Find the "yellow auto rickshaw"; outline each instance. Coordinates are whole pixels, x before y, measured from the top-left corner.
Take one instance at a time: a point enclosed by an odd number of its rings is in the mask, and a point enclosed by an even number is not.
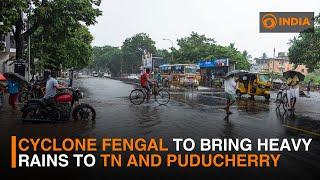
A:
[[[240,75],[237,81],[237,88],[236,92],[239,97],[241,97],[241,95],[246,94],[250,95],[253,100],[254,98],[254,96],[263,96],[268,100],[270,99],[271,79],[271,78],[270,74],[266,73],[247,73]]]

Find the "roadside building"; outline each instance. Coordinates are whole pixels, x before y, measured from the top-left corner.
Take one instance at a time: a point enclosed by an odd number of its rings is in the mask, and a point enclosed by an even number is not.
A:
[[[235,69],[235,63],[234,61],[227,58],[223,59],[219,59],[205,60],[201,60],[198,62],[199,68],[200,66],[201,83],[202,85],[209,86],[213,86],[214,80],[217,79],[221,79],[230,71],[236,70]]]
[[[308,73],[308,68],[304,65],[299,65],[295,66],[295,65],[289,62],[289,58],[286,52],[279,52],[277,57],[273,58],[256,58],[256,64],[253,66],[260,67],[255,69],[259,69],[259,71],[268,72],[272,72],[282,74],[282,73],[290,70],[294,70],[302,73],[305,75],[309,74]]]
[[[4,49],[0,50],[0,71],[3,72],[14,72],[14,62],[16,51],[15,46],[15,42],[13,36],[9,33],[5,36],[1,37],[0,41],[3,43],[4,47]]]

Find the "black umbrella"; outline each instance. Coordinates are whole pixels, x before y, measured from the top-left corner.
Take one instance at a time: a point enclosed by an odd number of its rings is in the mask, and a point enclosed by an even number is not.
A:
[[[299,79],[299,81],[304,81],[305,75],[304,76],[301,72],[290,70],[291,71],[287,71],[283,73],[283,77],[286,79],[291,78],[289,77],[294,77],[296,74]]]
[[[235,71],[231,71],[226,74],[225,78],[232,76],[237,76],[249,73],[248,71],[242,70],[233,70]]]
[[[31,86],[31,83],[25,78],[19,74],[17,73],[7,72],[3,74],[7,79],[13,79],[25,85],[30,86]]]

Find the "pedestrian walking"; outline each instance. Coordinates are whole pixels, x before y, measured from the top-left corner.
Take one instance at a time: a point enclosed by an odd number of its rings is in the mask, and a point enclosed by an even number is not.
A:
[[[308,81],[307,88],[307,92],[308,96],[310,96],[311,86],[312,81],[313,83],[313,79],[311,79]]]
[[[227,102],[226,107],[224,109],[226,110],[226,114],[228,115],[233,113],[230,110],[230,106],[235,103],[236,97],[235,99],[236,91],[236,87],[237,85],[235,81],[234,76],[230,75],[232,76],[228,76],[225,80],[224,84],[226,96]]]
[[[9,96],[9,103],[12,107],[12,109],[16,109],[17,107],[16,108],[16,103],[20,88],[19,84],[13,79],[9,79],[8,84],[8,91],[10,95]]]

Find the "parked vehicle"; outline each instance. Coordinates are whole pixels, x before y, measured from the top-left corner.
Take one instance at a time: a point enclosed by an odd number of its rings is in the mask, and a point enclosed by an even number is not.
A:
[[[96,113],[94,108],[88,104],[80,102],[80,100],[83,96],[83,93],[79,89],[69,88],[64,88],[64,92],[58,93],[54,98],[54,105],[51,104],[42,99],[32,99],[27,102],[21,110],[23,114],[22,115],[22,121],[41,122],[47,122],[62,121],[69,120],[72,115],[74,120],[78,120],[95,121]]]
[[[198,71],[199,67],[198,65],[194,64],[166,64],[160,66],[160,74],[162,78],[162,82],[164,82],[168,81],[169,77],[169,73],[171,77],[172,75],[172,80],[171,84],[175,85],[186,86],[184,87],[189,86],[198,87],[199,85],[199,80],[201,79],[200,74]]]
[[[105,78],[111,78],[111,75],[108,73],[104,73],[103,76]]]
[[[136,74],[131,74],[126,78],[130,79],[134,79],[139,80],[140,79],[138,75]]]
[[[45,82],[37,81],[36,80],[33,84],[27,87],[24,87],[18,97],[18,101],[21,102],[25,102],[31,99],[38,99],[43,97],[45,92]]]
[[[270,74],[264,73],[246,73],[238,77],[237,88],[236,92],[239,97],[244,94],[247,94],[251,96],[251,98],[254,98],[254,96],[263,96],[268,100],[270,99],[271,79],[271,78]]]
[[[92,71],[92,76],[95,77],[99,77],[99,73],[95,71]]]

